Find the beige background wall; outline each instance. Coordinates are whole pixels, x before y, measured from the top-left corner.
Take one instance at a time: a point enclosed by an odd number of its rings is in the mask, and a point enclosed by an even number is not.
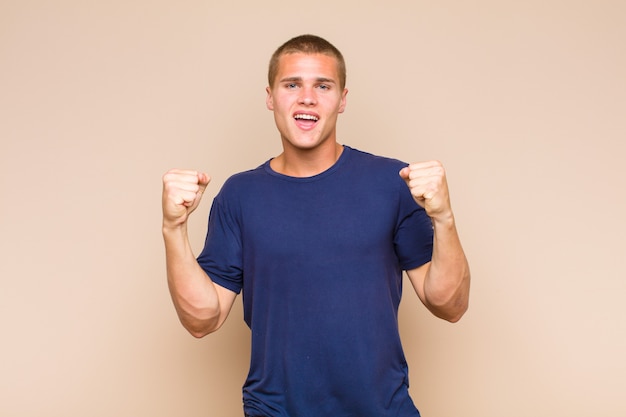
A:
[[[214,176],[210,191],[192,222],[194,248],[201,250],[211,198],[230,174],[255,166],[280,151],[271,115],[264,107],[265,66],[274,48],[291,36],[311,32],[328,38],[344,51],[348,62],[348,109],[340,120],[340,140],[355,147],[410,161],[438,158],[447,165],[459,227],[474,272],[471,308],[456,326],[430,317],[411,291],[405,291],[400,320],[411,371],[411,392],[425,417],[617,416],[625,414],[626,342],[626,221],[624,142],[626,138],[626,4],[621,1],[490,1],[280,2],[153,1],[3,0],[0,4],[0,415],[16,417],[241,416],[240,387],[247,369],[249,336],[238,303],[225,327],[217,334],[195,341],[178,323],[166,289],[160,226],[161,173],[174,166],[204,169]]]

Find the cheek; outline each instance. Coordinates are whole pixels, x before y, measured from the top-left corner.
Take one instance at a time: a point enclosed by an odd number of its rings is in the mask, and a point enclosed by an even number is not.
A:
[[[337,97],[336,96],[332,97],[329,97],[322,99],[324,103],[324,106],[329,109],[333,109],[338,112],[340,113],[344,111],[345,107],[345,102],[341,97]]]
[[[290,103],[288,99],[285,97],[277,97],[275,96],[272,101],[272,106],[273,110],[277,112],[286,113],[288,112],[290,107]]]

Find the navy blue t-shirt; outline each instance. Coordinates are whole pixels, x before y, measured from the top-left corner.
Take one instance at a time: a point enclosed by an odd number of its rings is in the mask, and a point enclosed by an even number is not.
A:
[[[419,415],[408,393],[408,370],[398,333],[397,315],[402,289],[402,271],[420,266],[431,260],[433,234],[431,222],[423,209],[416,204],[398,173],[406,163],[365,153],[345,146],[340,158],[331,168],[314,177],[298,178],[282,175],[272,170],[269,161],[256,169],[235,175],[224,184],[212,205],[205,248],[198,258],[199,263],[215,283],[238,293],[243,290],[244,319],[251,330],[252,345],[250,371],[243,388],[244,411],[251,416],[282,417],[415,417]]]

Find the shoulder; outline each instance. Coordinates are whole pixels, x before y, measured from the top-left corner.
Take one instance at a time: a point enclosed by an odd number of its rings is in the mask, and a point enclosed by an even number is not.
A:
[[[258,189],[266,181],[267,175],[265,168],[266,162],[256,168],[231,175],[223,184],[215,199],[220,202],[231,201],[239,199],[243,195],[248,194],[252,190]]]
[[[240,172],[232,175],[224,182],[222,189],[239,188],[237,187],[250,186],[256,184],[263,180],[267,175],[265,167],[269,162],[265,162],[257,167],[249,170]]]
[[[400,169],[408,164],[398,159],[390,157],[378,155],[357,149],[346,146],[346,148],[350,154],[351,159],[361,164],[366,164],[369,166],[373,166],[381,168]]]
[[[383,179],[388,181],[391,180],[394,182],[402,182],[399,176],[399,171],[408,164],[398,159],[385,156],[378,155],[352,148],[346,147],[349,153],[351,168],[365,175],[373,175],[382,180]]]

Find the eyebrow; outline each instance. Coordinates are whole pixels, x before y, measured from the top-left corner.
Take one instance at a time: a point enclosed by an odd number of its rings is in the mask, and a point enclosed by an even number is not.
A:
[[[286,77],[280,80],[279,82],[283,83],[284,82],[301,82],[303,81],[302,77],[296,76],[292,76],[294,77]],[[332,79],[323,77],[317,77],[319,78],[315,78],[316,82],[337,84],[336,83],[336,81]]]

